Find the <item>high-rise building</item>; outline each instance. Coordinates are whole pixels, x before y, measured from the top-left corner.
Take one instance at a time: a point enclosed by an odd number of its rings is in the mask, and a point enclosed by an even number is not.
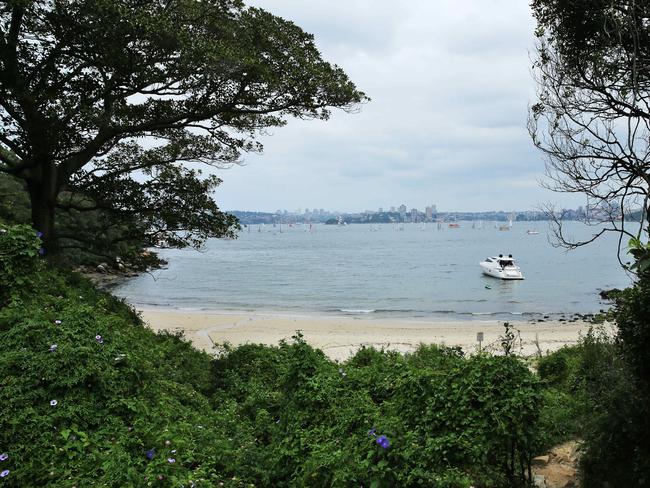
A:
[[[418,211],[416,208],[412,208],[410,212],[411,216],[411,222],[416,223],[418,220]]]
[[[403,204],[399,206],[398,209],[400,216],[400,220],[403,222],[407,221],[406,220],[406,215],[407,207]]]

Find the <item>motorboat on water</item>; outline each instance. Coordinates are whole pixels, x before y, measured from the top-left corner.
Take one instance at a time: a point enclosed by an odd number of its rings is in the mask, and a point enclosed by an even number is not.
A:
[[[489,257],[479,263],[482,269],[483,273],[489,276],[506,280],[520,280],[524,279],[519,266],[516,265],[512,255],[505,257],[501,254],[497,257]]]

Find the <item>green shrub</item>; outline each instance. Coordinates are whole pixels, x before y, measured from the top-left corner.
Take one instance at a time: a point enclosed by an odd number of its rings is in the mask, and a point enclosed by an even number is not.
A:
[[[586,486],[594,487],[629,486],[647,486],[650,481],[650,396],[647,386],[647,378],[638,378],[639,366],[630,356],[637,346],[628,347],[621,343],[621,328],[616,341],[603,334],[593,333],[586,337],[584,344],[583,374],[586,392],[592,409],[585,417],[585,437],[584,454],[582,458],[583,478]],[[629,320],[628,313],[635,314],[643,310],[646,306],[640,305],[623,311],[624,320]],[[633,323],[641,325],[644,318],[638,314]]]
[[[585,434],[585,417],[592,411],[588,400],[582,392],[576,392],[570,393],[555,387],[549,387],[543,391],[543,406],[540,413],[540,420],[538,424],[538,434],[540,441],[540,452],[545,451],[559,444],[579,438],[583,438]]]
[[[575,392],[581,379],[580,371],[584,368],[583,364],[585,351],[583,342],[579,345],[571,346],[564,346],[558,350],[541,357],[537,361],[536,368],[541,380],[547,385],[559,388],[564,391],[569,392]]]
[[[544,393],[544,404],[539,425],[541,439],[546,447],[576,438],[583,439],[581,466],[584,486],[599,488],[618,486],[643,486],[650,477],[649,449],[647,440],[650,433],[650,398],[627,361],[626,350],[620,347],[620,337],[616,340],[602,328],[592,328],[578,345],[561,349],[541,359],[538,364],[538,371],[546,386]]]
[[[615,300],[615,306],[612,314],[615,319],[618,328],[617,343],[631,368],[633,373],[642,387],[650,392],[650,273],[641,277],[635,286],[627,289],[618,294]]]
[[[29,287],[32,276],[42,266],[38,258],[41,247],[39,238],[34,230],[28,225],[0,226],[0,305],[6,302],[11,294],[19,290],[23,291]]]
[[[9,303],[0,310],[0,403],[3,407],[0,419],[0,446],[9,457],[0,465],[11,472],[2,481],[8,486],[90,486],[100,481],[103,486],[184,485],[204,479],[206,487],[235,475],[227,470],[236,466],[235,459],[237,433],[232,409],[212,410],[209,398],[211,392],[210,357],[194,349],[179,337],[166,334],[156,335],[133,318],[135,314],[113,297],[96,291],[86,283],[79,287],[79,278],[43,269],[35,278],[36,292],[14,293]],[[145,453],[154,448],[156,455],[150,461]]]
[[[560,354],[552,354],[540,358],[537,368],[541,379],[552,384],[557,384],[563,381],[567,377],[568,369],[567,358]]]

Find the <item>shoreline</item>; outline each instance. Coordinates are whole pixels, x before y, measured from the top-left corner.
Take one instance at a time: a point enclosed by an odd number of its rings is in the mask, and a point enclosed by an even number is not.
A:
[[[234,346],[245,344],[257,344],[276,345],[282,340],[290,341],[296,331],[301,331],[306,342],[324,352],[330,359],[341,361],[348,359],[361,347],[374,347],[400,351],[404,353],[413,351],[421,344],[437,344],[452,347],[460,346],[466,354],[478,351],[477,332],[483,332],[482,349],[491,352],[501,351],[500,337],[504,332],[503,323],[507,321],[518,331],[514,351],[527,356],[556,350],[565,345],[576,344],[582,335],[586,334],[592,324],[584,320],[565,321],[555,320],[546,320],[542,322],[518,320],[427,320],[396,318],[372,318],[367,316],[341,315],[314,315],[310,314],[212,310],[208,311],[149,308],[138,309],[146,325],[155,331],[180,332],[197,347],[211,353],[218,353],[220,344],[228,343]]]

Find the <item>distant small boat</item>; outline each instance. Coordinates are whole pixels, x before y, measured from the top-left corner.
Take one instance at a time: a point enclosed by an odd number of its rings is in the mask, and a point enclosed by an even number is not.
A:
[[[535,235],[539,234],[539,231],[535,230],[530,230],[530,229],[525,232],[529,235]]]
[[[163,249],[167,249],[171,247],[169,243],[166,239],[161,239],[163,238],[159,239],[154,243],[154,247],[156,248]]]
[[[524,278],[519,267],[515,263],[511,254],[507,258],[500,254],[498,257],[489,257],[479,263],[482,269],[483,273],[489,276],[506,280],[523,280]]]
[[[513,223],[513,219],[514,215],[512,214],[511,213],[509,217],[508,224],[506,225],[501,225],[497,228],[501,231],[508,231],[512,229]]]
[[[450,228],[460,228],[460,225],[457,223],[449,223],[448,226]]]

